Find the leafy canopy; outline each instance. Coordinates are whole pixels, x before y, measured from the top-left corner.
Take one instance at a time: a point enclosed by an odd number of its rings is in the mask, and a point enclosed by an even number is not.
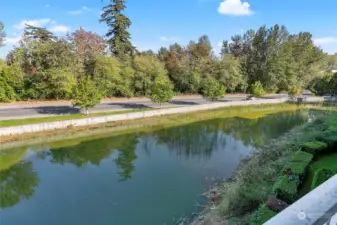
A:
[[[95,107],[100,101],[102,97],[99,91],[95,86],[93,82],[88,78],[82,80],[74,87],[73,92],[73,98],[72,105],[80,107],[82,109],[86,110],[86,114],[88,114],[88,109],[91,108]]]
[[[174,95],[172,83],[170,81],[167,76],[162,75],[157,77],[152,85],[151,89],[151,93],[150,97],[151,101],[158,104],[162,104],[162,103],[171,101]]]

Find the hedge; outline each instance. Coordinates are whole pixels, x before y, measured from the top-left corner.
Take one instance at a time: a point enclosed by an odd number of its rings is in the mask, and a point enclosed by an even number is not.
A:
[[[256,212],[253,217],[253,218],[250,223],[250,225],[261,225],[268,221],[269,220],[277,214],[277,213],[271,210],[264,205],[262,205]]]
[[[312,160],[313,159],[313,155],[309,153],[302,151],[297,151],[297,152],[293,154],[293,156],[291,160],[284,168],[285,171],[289,171],[293,174],[300,175],[298,176],[303,176],[305,173],[306,169]]]
[[[337,131],[333,131],[329,130],[328,131],[324,131],[320,136],[316,138],[319,142],[320,141],[324,142],[330,146],[328,147],[336,147],[337,141]]]
[[[336,174],[337,174],[337,171],[335,171],[327,169],[320,169],[315,172],[311,186],[311,190],[315,189],[316,188],[322,184],[326,181],[328,180]]]
[[[304,151],[315,155],[322,152],[324,150],[328,148],[328,146],[325,142],[321,142],[318,141],[314,142],[308,142],[303,144],[302,149]]]
[[[289,204],[291,204],[297,200],[298,198],[298,192],[297,188],[299,184],[299,180],[300,180],[298,175],[285,175],[283,176],[282,176],[278,179],[273,188],[273,192],[276,194],[277,198],[278,198],[284,201]]]

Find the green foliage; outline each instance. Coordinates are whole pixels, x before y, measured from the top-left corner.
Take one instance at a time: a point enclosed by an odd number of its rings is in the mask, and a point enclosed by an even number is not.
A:
[[[333,130],[327,130],[323,132],[316,138],[318,141],[325,142],[330,147],[335,147],[337,144],[337,131]]]
[[[331,70],[337,70],[337,54],[333,54],[335,55],[328,55],[326,59],[328,69]]]
[[[111,53],[118,58],[124,60],[128,56],[133,56],[135,52],[135,48],[130,41],[131,37],[129,31],[128,33],[128,29],[131,25],[131,22],[129,18],[124,15],[123,12],[126,8],[125,4],[125,0],[112,0],[112,3],[104,7],[103,8],[100,21],[106,23],[109,28],[108,32],[105,34],[108,39],[107,43],[108,42]]]
[[[210,76],[212,76],[221,84],[225,87],[227,91],[232,92],[232,93],[236,91],[245,91],[246,87],[246,82],[243,73],[242,73],[239,61],[233,57],[229,56],[225,56],[222,60],[218,61],[216,61],[209,66],[209,70]]]
[[[131,75],[126,73],[123,74],[123,69],[120,64],[117,58],[115,57],[100,56],[96,56],[95,61],[94,79],[97,87],[101,90],[102,95],[109,97],[118,96],[128,97],[132,97],[133,95]]]
[[[337,74],[333,76],[330,72],[322,73],[334,67],[335,56],[327,56],[313,43],[311,34],[306,32],[291,35],[284,26],[276,25],[270,28],[263,26],[256,30],[248,30],[245,34],[233,36],[231,42],[224,40],[220,58],[213,54],[209,38],[206,34],[185,46],[175,43],[167,48],[162,48],[156,53],[150,50],[139,53],[132,44],[129,29],[132,21],[123,14],[126,7],[125,0],[112,0],[102,11],[101,22],[107,23],[108,29],[106,34],[110,55],[105,53],[106,42],[103,38],[96,34],[81,28],[66,37],[58,37],[46,29],[27,25],[22,39],[19,46],[11,51],[6,58],[6,62],[9,67],[6,84],[2,81],[2,96],[11,95],[12,89],[15,94],[15,99],[69,99],[68,91],[74,83],[73,79],[67,79],[69,73],[78,80],[89,75],[104,97],[116,97],[150,96],[152,84],[158,76],[167,75],[173,84],[175,92],[183,94],[194,94],[203,93],[208,98],[217,98],[222,97],[223,88],[230,93],[250,91],[254,97],[262,97],[266,93],[275,93],[283,91],[289,91],[290,95],[299,95],[299,90],[308,89],[318,94],[337,94]],[[214,79],[220,84],[213,88],[208,86],[206,91],[205,87]],[[3,26],[0,22],[0,46],[4,39]],[[66,71],[63,75],[59,71]],[[59,85],[61,90],[56,90]],[[6,101],[12,101],[1,97]],[[68,85],[63,84],[69,81]]]
[[[302,149],[302,150],[315,155],[319,153],[328,148],[328,145],[326,143],[322,142],[314,141],[316,142],[308,142],[303,144]]]
[[[337,73],[335,73],[332,77],[329,82],[329,86],[331,91],[331,94],[337,95]]]
[[[264,205],[262,205],[255,213],[253,216],[253,218],[250,223],[250,225],[261,225],[268,221],[269,220],[277,214],[277,213],[271,210]]]
[[[330,169],[326,169],[322,168],[324,169],[320,169],[315,172],[311,187],[311,191],[312,190],[316,188],[322,184],[326,181],[328,180],[336,174],[337,174],[337,171],[329,170]]]
[[[35,41],[44,42],[48,42],[56,40],[56,36],[55,36],[49,31],[47,29],[26,24],[25,27],[24,33],[24,37],[26,40],[27,41]]]
[[[288,96],[296,97],[301,95],[301,89],[294,85],[292,85],[289,89],[288,94],[290,95]]]
[[[218,82],[214,78],[210,78],[208,79],[207,79],[203,82],[202,91],[201,95],[205,98],[207,99],[211,99],[213,100],[223,98],[225,95],[226,90],[224,86]]]
[[[25,87],[25,91],[24,98],[27,99],[68,99],[71,97],[72,87],[76,84],[76,80],[74,75],[70,72],[66,70],[60,69],[47,69],[49,70],[35,72],[25,77],[24,83]]]
[[[5,31],[4,30],[4,26],[2,22],[0,20],[0,47],[2,47],[3,46],[6,35]]]
[[[318,76],[324,65],[325,56],[319,48],[314,45],[311,34],[307,32],[302,32],[298,34],[290,34],[284,26],[276,25],[268,29],[264,26],[260,27],[257,31],[249,30],[244,35],[237,35],[233,36],[231,42],[227,41],[223,42],[222,55],[231,55],[240,60],[242,70],[247,78],[248,84],[251,85],[259,80],[267,92],[288,90],[288,87],[295,85],[301,88],[306,88],[315,77]]]
[[[7,66],[3,65],[1,65],[2,64],[0,60],[0,101],[1,102],[11,102],[16,100],[16,96],[15,92],[13,88],[10,84],[11,80],[11,76],[9,72],[9,68]]]
[[[174,95],[173,88],[173,86],[168,77],[162,75],[158,77],[157,77],[152,85],[151,89],[151,93],[150,97],[151,101],[159,104],[163,104],[162,103],[171,101]]]
[[[313,159],[313,155],[309,153],[301,151],[297,151],[297,152],[293,154],[292,158],[289,163],[288,162],[284,169],[286,171],[290,171],[292,175],[293,174],[298,175],[302,177],[305,173],[308,166],[312,160]]]
[[[283,176],[282,176],[278,179],[273,188],[273,192],[277,195],[278,198],[288,203],[288,204],[292,204],[294,202],[298,199],[298,190],[297,190],[299,183],[299,177],[295,175],[288,175],[290,176],[285,175]]]
[[[72,105],[74,106],[78,106],[82,109],[86,109],[86,114],[88,114],[88,109],[96,106],[100,101],[102,97],[99,90],[95,87],[94,83],[88,78],[80,81],[73,89],[73,98]]]
[[[329,72],[330,73],[324,73],[324,75],[320,77],[316,77],[312,82],[312,83],[309,88],[310,88],[310,90],[316,94],[321,96],[326,95],[330,95],[333,93],[332,86],[333,88],[332,80],[333,74]]]
[[[153,56],[146,55],[144,56],[137,56],[135,57],[133,62],[134,74],[132,78],[133,80],[133,84],[135,95],[140,96],[149,96],[151,93],[151,88],[153,83],[157,77],[161,76],[165,76],[167,73],[166,69],[164,64],[160,62],[157,58]]]
[[[260,81],[258,81],[254,83],[251,87],[251,95],[255,97],[263,97],[265,94],[265,92],[262,85]]]

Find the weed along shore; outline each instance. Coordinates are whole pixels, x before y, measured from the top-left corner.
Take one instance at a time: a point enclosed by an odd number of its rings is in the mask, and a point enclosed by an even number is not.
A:
[[[315,118],[310,123],[297,127],[281,137],[271,141],[271,143],[261,146],[258,151],[253,154],[250,159],[243,162],[230,180],[220,182],[215,188],[210,191],[211,197],[217,195],[216,201],[210,201],[213,203],[199,216],[198,216],[192,224],[197,225],[224,224],[239,224],[262,225],[305,195],[319,186],[332,177],[337,174],[337,111],[328,111]]]

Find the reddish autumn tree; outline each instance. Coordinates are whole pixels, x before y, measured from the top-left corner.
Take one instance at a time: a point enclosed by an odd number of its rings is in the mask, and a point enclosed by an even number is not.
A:
[[[93,74],[94,61],[95,57],[99,55],[103,55],[105,50],[106,44],[105,40],[100,36],[99,35],[85,30],[81,27],[73,33],[72,32],[71,39],[72,41],[77,54],[81,63],[83,64],[86,74]]]

